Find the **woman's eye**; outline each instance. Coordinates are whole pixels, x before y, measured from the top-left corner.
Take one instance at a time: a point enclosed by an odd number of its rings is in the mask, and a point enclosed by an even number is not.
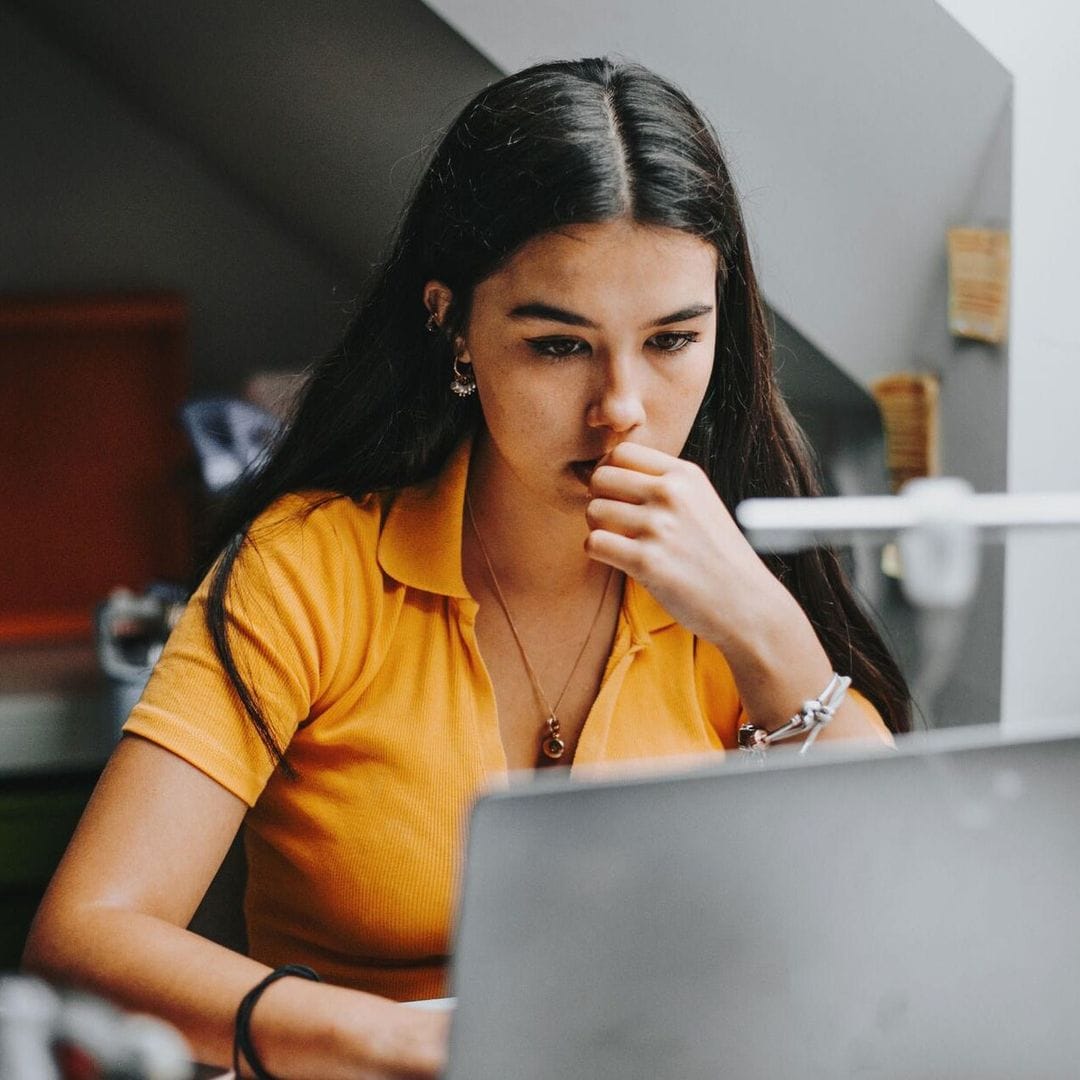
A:
[[[537,355],[550,358],[561,359],[575,356],[588,350],[587,343],[575,338],[548,338],[531,340],[527,343]]]
[[[655,347],[664,352],[676,352],[684,348],[689,344],[699,339],[699,334],[691,331],[682,331],[680,332],[666,332],[655,335],[650,339],[650,343]]]

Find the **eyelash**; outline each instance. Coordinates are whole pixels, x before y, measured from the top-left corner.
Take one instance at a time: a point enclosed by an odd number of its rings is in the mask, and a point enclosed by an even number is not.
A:
[[[566,337],[531,339],[526,343],[538,356],[555,361],[566,360],[581,355],[589,346],[581,339]],[[676,353],[700,339],[700,334],[694,331],[668,331],[653,336],[649,341],[654,343],[660,339],[672,339],[671,347],[653,346],[663,353],[668,354]],[[562,347],[570,347],[568,351],[559,351]]]

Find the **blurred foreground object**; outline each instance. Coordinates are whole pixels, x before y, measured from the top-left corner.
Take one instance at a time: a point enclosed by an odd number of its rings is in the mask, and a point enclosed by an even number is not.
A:
[[[886,435],[886,455],[893,493],[898,492],[908,480],[938,475],[939,469],[939,383],[935,376],[925,373],[897,373],[877,380],[871,388],[880,410]]]
[[[188,1045],[179,1033],[163,1021],[139,1014],[126,1014],[98,998],[79,993],[60,993],[39,979],[20,976],[4,976],[0,978],[0,1076],[5,1080],[190,1080],[195,1074]]]
[[[1010,266],[1010,237],[1007,231],[977,228],[953,228],[948,231],[949,293],[948,309],[949,329],[954,336],[998,344],[1004,341],[1007,332]]]

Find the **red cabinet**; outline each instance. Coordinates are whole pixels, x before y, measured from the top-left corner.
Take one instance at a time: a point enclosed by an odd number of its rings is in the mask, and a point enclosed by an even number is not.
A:
[[[187,302],[171,292],[129,295],[0,299],[0,643],[90,636],[92,609],[117,584],[140,589],[153,579],[186,580],[191,554],[190,455],[176,415],[188,392]]]

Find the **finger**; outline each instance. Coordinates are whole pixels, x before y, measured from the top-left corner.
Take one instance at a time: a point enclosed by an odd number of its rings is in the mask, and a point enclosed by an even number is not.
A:
[[[586,519],[591,529],[615,532],[631,537],[641,536],[648,528],[648,510],[640,504],[602,498],[593,498],[586,507]]]
[[[623,468],[658,476],[668,471],[678,460],[665,452],[630,441],[619,443],[600,460],[599,465],[611,464]]]
[[[644,473],[626,468],[608,464],[601,464],[595,468],[590,479],[590,492],[594,498],[600,498],[640,504],[651,500],[657,479],[655,475]]]
[[[634,577],[639,576],[641,569],[641,547],[640,543],[618,533],[605,530],[593,530],[585,541],[585,552],[592,558]]]

